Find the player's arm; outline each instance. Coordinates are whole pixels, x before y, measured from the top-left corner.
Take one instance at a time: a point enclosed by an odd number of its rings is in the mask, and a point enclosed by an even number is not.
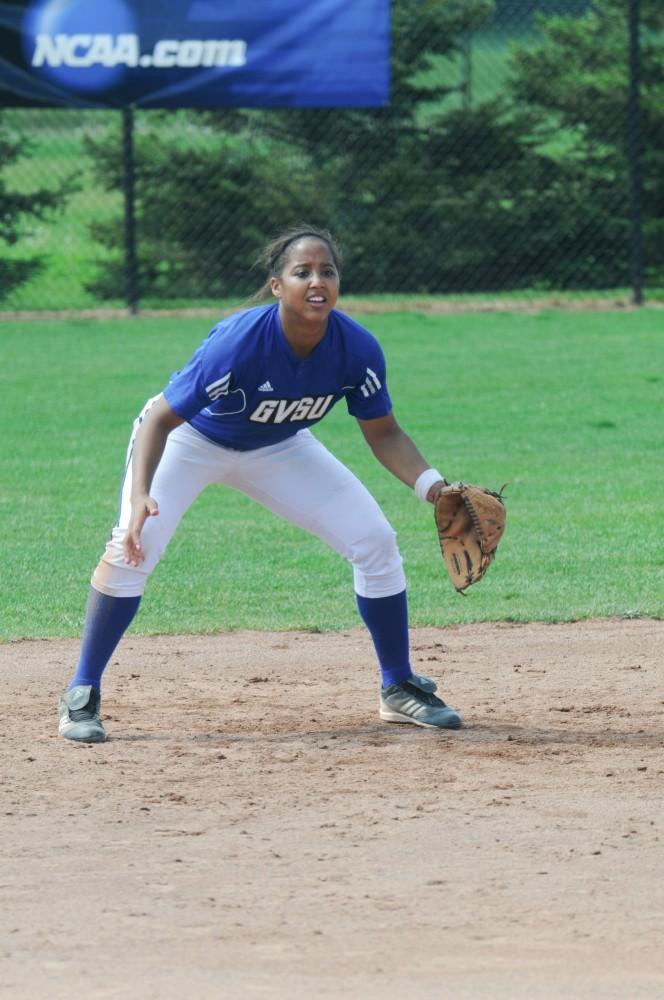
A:
[[[133,446],[132,463],[131,516],[123,544],[126,562],[135,566],[144,559],[140,539],[141,530],[147,518],[158,514],[158,505],[150,495],[152,481],[162,456],[169,433],[184,421],[173,411],[162,395],[158,400],[150,407],[137,432]]]
[[[357,420],[366,440],[377,460],[394,475],[408,486],[412,488],[420,475],[431,467],[422,455],[410,437],[401,429],[392,411],[385,416],[369,420]],[[444,482],[442,478],[431,485],[427,494],[427,499],[432,501],[437,491]]]

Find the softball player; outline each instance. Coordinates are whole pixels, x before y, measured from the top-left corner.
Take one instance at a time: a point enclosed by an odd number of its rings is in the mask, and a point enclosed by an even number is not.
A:
[[[264,249],[267,280],[258,297],[271,292],[276,302],[243,310],[216,325],[185,367],[174,374],[163,392],[149,400],[136,422],[129,446],[118,521],[92,577],[78,665],[59,706],[59,732],[71,741],[100,742],[107,737],[100,719],[101,676],[111,656],[138,609],[147,579],[160,559],[183,514],[207,485],[218,482],[241,491],[282,517],[321,538],[351,563],[358,610],[372,637],[382,678],[378,713],[385,721],[448,729],[462,726],[460,716],[435,695],[435,682],[413,674],[410,666],[406,582],[394,531],[363,484],[320,443],[309,430],[343,398],[377,459],[422,499],[432,501],[445,480],[423,457],[395,419],[386,384],[385,361],[379,344],[367,330],[334,308],[339,294],[340,253],[330,234],[308,226],[288,231]]]

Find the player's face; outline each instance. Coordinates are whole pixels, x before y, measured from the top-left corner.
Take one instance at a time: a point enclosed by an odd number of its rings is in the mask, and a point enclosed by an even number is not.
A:
[[[325,242],[312,238],[304,238],[294,243],[290,249],[280,277],[272,279],[272,292],[279,299],[282,313],[285,317],[307,321],[313,324],[324,322],[337,301],[339,292],[339,275],[329,248]]]

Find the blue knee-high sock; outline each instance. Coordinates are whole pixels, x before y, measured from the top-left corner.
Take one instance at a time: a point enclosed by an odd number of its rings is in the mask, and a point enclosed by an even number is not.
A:
[[[106,596],[91,586],[87,604],[79,661],[69,688],[79,685],[92,685],[97,691],[101,691],[101,676],[113,652],[135,615],[141,600],[140,596],[123,598]]]
[[[367,598],[356,594],[357,604],[362,618],[372,637],[380,667],[383,687],[407,680],[412,674],[409,657],[408,613],[406,591],[382,598]]]

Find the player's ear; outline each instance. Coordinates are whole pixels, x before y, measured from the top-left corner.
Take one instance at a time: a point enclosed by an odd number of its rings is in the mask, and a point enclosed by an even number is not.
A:
[[[276,277],[272,277],[270,283],[272,293],[275,297],[280,298],[281,292],[281,285],[280,280]]]

